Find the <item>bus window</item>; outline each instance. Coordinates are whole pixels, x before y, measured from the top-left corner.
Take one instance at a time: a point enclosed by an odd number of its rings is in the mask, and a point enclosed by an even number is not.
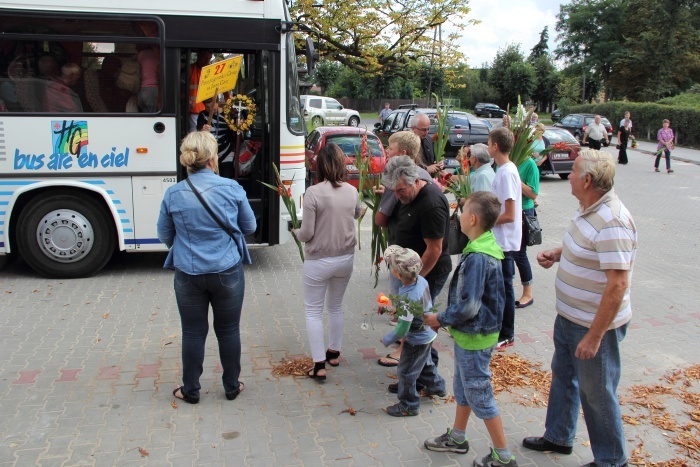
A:
[[[5,15],[0,20],[0,51],[0,97],[9,112],[83,113],[88,112],[107,112],[114,113],[137,112],[154,113],[160,109],[160,59],[160,44],[136,42],[129,37],[152,37],[156,41],[159,28],[155,22],[118,20],[55,19],[48,23],[33,17]],[[73,36],[90,36],[81,41],[61,39],[66,34]],[[103,36],[126,36],[116,40],[108,40]],[[24,34],[32,34],[31,38],[23,38]]]

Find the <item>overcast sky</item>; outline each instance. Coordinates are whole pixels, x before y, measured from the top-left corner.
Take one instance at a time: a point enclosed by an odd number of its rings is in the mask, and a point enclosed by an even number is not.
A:
[[[468,58],[468,65],[472,68],[479,68],[483,62],[492,63],[498,50],[510,43],[519,43],[526,58],[533,47],[539,40],[539,35],[545,25],[549,25],[549,46],[551,52],[556,46],[556,39],[557,33],[555,29],[556,18],[561,3],[569,3],[565,0],[469,0],[471,11],[468,18],[481,20],[481,24],[466,27],[459,42],[461,46],[461,50]]]

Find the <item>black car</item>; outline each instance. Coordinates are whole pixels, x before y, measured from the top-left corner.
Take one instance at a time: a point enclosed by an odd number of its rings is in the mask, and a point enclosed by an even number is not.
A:
[[[580,142],[582,141],[584,133],[588,125],[594,122],[596,114],[569,114],[560,121],[554,124],[554,127],[566,129],[568,131]],[[605,126],[608,136],[608,143],[603,142],[603,145],[607,147],[610,143],[612,136],[613,127],[608,119],[604,117],[601,117],[601,123]]]
[[[445,158],[453,159],[462,146],[488,142],[489,127],[472,114],[460,111],[448,111],[447,124],[450,128],[447,144],[445,148]],[[437,109],[408,107],[399,109],[393,112],[381,123],[376,123],[374,132],[379,136],[383,143],[387,146],[389,136],[399,131],[410,130],[412,118],[418,113],[426,114],[430,120],[430,128],[428,136],[433,136],[437,131]],[[447,160],[446,165],[452,164],[453,160]],[[459,165],[455,161],[455,166]]]
[[[554,122],[556,122],[560,120],[561,118],[561,113],[560,109],[555,109],[557,110],[552,111],[551,116],[551,120]]]
[[[500,108],[498,105],[489,103],[478,103],[475,107],[475,112],[476,116],[484,116],[490,118],[495,118],[493,117],[502,118],[506,114],[506,110]]]

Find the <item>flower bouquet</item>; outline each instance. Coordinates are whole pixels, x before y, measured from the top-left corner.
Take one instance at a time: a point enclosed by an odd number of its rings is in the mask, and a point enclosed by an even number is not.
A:
[[[442,161],[444,159],[445,149],[449,136],[450,127],[447,125],[447,121],[449,106],[440,104],[437,94],[433,93],[433,97],[435,98],[437,111],[436,115],[437,125],[436,133],[432,137],[434,145],[435,163]]]
[[[362,138],[359,151],[356,151],[356,164],[359,173],[358,188],[360,203],[365,205],[371,210],[372,228],[371,253],[372,271],[375,279],[374,288],[378,285],[379,273],[383,259],[381,255],[387,246],[387,234],[385,229],[375,224],[374,219],[379,209],[381,198],[381,194],[377,193],[377,189],[381,187],[381,169],[376,163],[369,153],[367,141],[367,134],[366,131]],[[361,223],[366,213],[365,210],[358,220],[357,230],[358,240],[358,248],[361,249]]]
[[[381,315],[388,313],[400,317],[404,317],[410,314],[414,317],[422,318],[423,313],[438,313],[438,308],[434,306],[427,310],[423,310],[423,305],[421,301],[408,299],[405,295],[397,295],[391,294],[387,297],[384,293],[378,293],[377,302],[380,305],[378,309],[378,314]]]
[[[636,138],[631,137],[631,147],[632,149],[636,149],[638,146],[638,144]]]
[[[534,139],[534,132],[531,123],[532,110],[526,112],[525,108],[520,101],[520,97],[518,97],[518,102],[516,114],[511,123],[511,127],[514,137],[514,144],[510,154],[510,160],[518,167],[532,155],[532,143]]]
[[[302,262],[305,260],[304,255],[303,246],[296,236],[295,229],[300,228],[300,223],[297,217],[295,202],[291,192],[291,188],[286,188],[284,183],[282,180],[277,166],[273,163],[272,165],[276,176],[276,185],[269,184],[261,181],[259,182],[279,194],[291,218],[292,226],[292,236],[297,245]]]

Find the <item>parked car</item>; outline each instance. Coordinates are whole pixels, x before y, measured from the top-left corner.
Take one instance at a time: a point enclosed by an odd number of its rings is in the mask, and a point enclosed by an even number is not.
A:
[[[561,113],[560,109],[555,109],[551,114],[551,120],[554,122],[556,122],[560,120],[561,118]]]
[[[596,114],[569,114],[560,121],[554,124],[554,127],[566,129],[568,131],[580,142],[582,141],[584,133],[588,125],[594,122]],[[608,136],[608,143],[603,142],[603,145],[607,147],[610,143],[612,136],[613,128],[610,122],[607,118],[601,116],[601,123],[605,126]]]
[[[458,151],[465,145],[470,145],[478,143],[487,143],[488,139],[489,127],[481,120],[469,113],[461,111],[449,111],[447,124],[450,128],[448,141],[445,148],[445,167],[458,166],[458,162],[454,160]],[[410,130],[412,118],[418,113],[427,114],[430,120],[430,129],[428,135],[432,137],[437,131],[437,109],[419,108],[413,105],[405,108],[401,108],[391,113],[383,123],[376,123],[374,131],[386,146],[389,136],[399,131]]]
[[[327,97],[308,95],[302,95],[300,98],[305,120],[310,121],[314,127],[326,125],[348,125],[356,128],[360,122],[360,115],[357,111],[345,108],[335,99]]]
[[[539,167],[540,175],[555,174],[559,175],[563,179],[567,179],[573,169],[574,161],[578,157],[581,146],[574,136],[565,129],[555,128],[546,128],[543,137],[545,143],[545,147],[551,148],[547,159]]]
[[[367,134],[367,144],[368,152],[372,160],[370,167],[371,172],[379,174],[383,172],[386,161],[385,149],[377,136],[363,128],[341,127],[327,127],[323,126],[313,129],[306,139],[305,147],[307,174],[307,184],[316,184],[316,160],[320,149],[330,142],[337,144],[346,156],[346,165],[348,172],[348,183],[358,188],[359,173],[356,163],[356,155],[360,152],[363,135]]]
[[[489,103],[478,103],[475,107],[475,112],[476,116],[484,116],[490,118],[495,118],[493,117],[502,118],[506,114],[506,110],[500,108],[498,105]]]

